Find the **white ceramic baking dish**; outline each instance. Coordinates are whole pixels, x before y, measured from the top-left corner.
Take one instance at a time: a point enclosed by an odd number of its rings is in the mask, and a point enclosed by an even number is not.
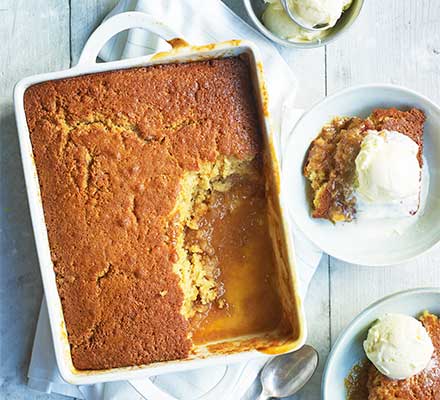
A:
[[[171,29],[148,14],[136,12],[129,12],[114,16],[101,25],[92,35],[86,44],[77,65],[67,70],[28,77],[17,83],[14,92],[14,101],[24,172],[34,232],[44,289],[47,303],[57,362],[61,375],[67,382],[75,384],[89,384],[106,381],[127,380],[221,363],[237,362],[265,354],[255,349],[266,347],[265,353],[278,354],[296,350],[303,345],[306,335],[305,320],[301,303],[297,293],[292,244],[289,226],[283,215],[283,209],[279,195],[279,170],[272,144],[268,108],[268,102],[258,50],[253,44],[245,41],[232,41],[198,47],[189,46]],[[60,298],[58,294],[50,252],[37,173],[24,108],[24,94],[27,88],[37,83],[93,73],[159,64],[222,58],[246,54],[250,61],[253,82],[266,144],[266,177],[271,190],[270,202],[273,206],[271,229],[272,238],[276,244],[279,271],[277,280],[282,297],[283,305],[292,324],[292,334],[289,338],[267,348],[267,338],[255,339],[252,345],[242,337],[243,347],[239,339],[231,340],[229,350],[227,346],[221,351],[214,352],[202,346],[189,359],[138,366],[95,371],[80,371],[73,367]],[[106,63],[97,63],[96,58],[103,45],[115,34],[131,28],[144,28],[168,41],[174,48],[168,52],[138,58]]]

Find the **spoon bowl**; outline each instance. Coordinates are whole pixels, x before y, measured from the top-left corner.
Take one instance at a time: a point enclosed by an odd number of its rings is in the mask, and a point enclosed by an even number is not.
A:
[[[305,345],[297,351],[275,357],[268,362],[264,367],[261,373],[261,381],[263,389],[259,399],[263,399],[269,397],[288,397],[298,392],[310,379],[313,375],[319,363],[319,357],[317,351],[311,346]]]
[[[313,26],[305,24],[302,18],[299,18],[295,11],[289,6],[288,1],[290,0],[281,0],[281,3],[289,18],[298,25],[302,28],[311,31],[323,31],[327,30],[331,28],[328,23],[324,23],[313,25]]]

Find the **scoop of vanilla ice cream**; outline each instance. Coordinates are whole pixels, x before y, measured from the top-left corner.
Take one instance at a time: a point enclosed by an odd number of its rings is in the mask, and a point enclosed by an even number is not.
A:
[[[281,38],[299,42],[304,42],[313,40],[319,37],[323,36],[323,32],[315,31],[309,31],[302,28],[291,20],[283,8],[279,0],[271,0],[263,13],[262,18],[264,25],[273,33]]]
[[[264,0],[268,4],[262,16],[263,23],[274,34],[284,39],[300,42],[305,42],[324,37],[328,33],[325,31],[312,31],[304,29],[292,21],[287,14],[281,4],[280,0]],[[290,0],[290,6],[296,13],[296,15],[304,21],[306,25],[313,26],[322,23],[328,23],[329,27],[333,27],[341,16],[343,11],[350,7],[352,0]]]
[[[384,130],[379,132],[370,130],[362,142],[360,151],[355,161],[356,169],[356,191],[364,201],[374,203],[387,203],[395,201],[401,201],[413,197],[418,199],[420,187],[421,169],[417,157],[419,147],[411,138],[398,132]]]
[[[432,356],[434,349],[432,342],[426,330],[421,323],[421,322],[414,318],[403,314],[386,314],[377,321],[369,330],[367,338],[363,344],[364,349],[366,354],[369,359],[381,373],[392,379],[405,379],[422,371],[428,364]]]
[[[306,26],[313,26],[322,24],[326,24],[330,27],[333,27],[341,16],[343,11],[351,5],[352,0],[289,0],[290,7],[301,20],[298,22],[304,21]]]

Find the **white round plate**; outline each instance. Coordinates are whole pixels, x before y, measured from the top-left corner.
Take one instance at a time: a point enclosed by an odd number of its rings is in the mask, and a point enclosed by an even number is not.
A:
[[[366,85],[353,87],[326,98],[303,115],[295,126],[289,140],[283,161],[282,187],[284,203],[295,222],[310,240],[328,254],[350,263],[373,266],[393,265],[410,260],[431,248],[440,242],[440,108],[425,97],[411,90],[392,85]],[[422,185],[422,198],[421,207],[416,216],[398,219],[362,220],[335,224],[323,219],[315,219],[311,217],[309,185],[302,174],[304,159],[310,144],[319,133],[322,127],[336,116],[357,116],[365,118],[376,108],[390,108],[391,106],[400,109],[418,108],[424,111],[426,115],[424,134],[424,161]]]
[[[440,288],[421,288],[397,293],[382,299],[370,306],[358,315],[339,336],[331,351],[325,367],[322,383],[322,400],[346,399],[346,393],[344,380],[350,372],[353,366],[365,359],[365,355],[362,345],[367,335],[368,329],[377,318],[387,313],[401,313],[416,317],[426,310],[436,315],[440,315]]]

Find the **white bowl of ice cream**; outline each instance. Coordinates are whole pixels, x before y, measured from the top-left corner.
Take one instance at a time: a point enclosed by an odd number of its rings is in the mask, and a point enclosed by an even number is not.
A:
[[[363,0],[291,0],[291,7],[295,10],[297,15],[308,25],[314,25],[322,23],[328,23],[330,28],[324,31],[309,31],[302,28],[290,20],[283,8],[279,0],[243,0],[248,14],[254,24],[260,32],[273,41],[284,46],[300,48],[313,48],[325,45],[336,39],[352,25],[359,15],[363,4]]]
[[[346,379],[355,366],[366,360],[368,354],[376,366],[392,379],[404,379],[414,375],[421,370],[429,366],[432,352],[432,344],[424,329],[417,319],[426,311],[437,316],[440,316],[440,288],[420,288],[397,293],[384,298],[371,305],[363,311],[341,332],[332,348],[325,367],[322,382],[322,400],[329,400],[339,399],[343,400],[347,398]]]
[[[284,153],[282,183],[282,193],[285,204],[295,222],[310,240],[327,253],[342,260],[355,264],[378,266],[398,264],[409,260],[439,245],[440,239],[440,108],[425,97],[411,90],[391,85],[367,85],[353,87],[326,98],[303,115],[294,128]],[[364,142],[362,146],[365,154],[358,160],[358,214],[363,216],[353,221],[332,223],[326,219],[312,218],[310,184],[303,175],[304,161],[310,145],[324,126],[335,117],[354,116],[365,118],[375,109],[393,107],[402,110],[418,108],[425,113],[423,164],[421,171],[416,165],[414,145],[399,133],[388,132],[384,137],[382,132],[371,132],[370,142]],[[375,202],[369,202],[368,196],[383,203],[375,206]],[[389,145],[393,149],[401,149],[399,154],[391,154]],[[394,204],[392,196],[397,196]]]

